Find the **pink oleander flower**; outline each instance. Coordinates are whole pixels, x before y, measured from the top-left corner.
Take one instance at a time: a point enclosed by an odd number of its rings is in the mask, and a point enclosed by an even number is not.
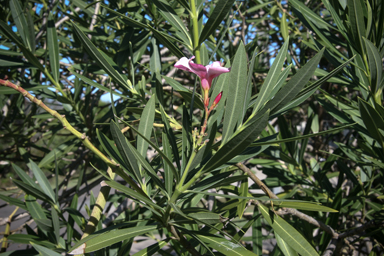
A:
[[[222,67],[220,62],[218,61],[213,62],[213,63],[206,66],[199,64],[197,64],[192,61],[195,57],[196,56],[193,56],[189,59],[185,58],[187,57],[182,57],[174,66],[177,68],[194,73],[200,77],[201,81],[201,85],[204,91],[204,95],[208,95],[208,92],[211,87],[212,83],[212,80],[216,77],[224,73],[230,72],[230,68],[228,68]]]

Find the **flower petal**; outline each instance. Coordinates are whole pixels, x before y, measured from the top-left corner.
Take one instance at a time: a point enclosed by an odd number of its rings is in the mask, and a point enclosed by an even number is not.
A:
[[[212,81],[212,79],[224,73],[230,72],[230,68],[228,68],[222,67],[220,62],[218,61],[216,61],[206,67],[207,69],[207,79],[210,81]]]
[[[182,57],[180,60],[175,63],[174,67],[175,67],[182,70],[189,71],[191,72],[191,70],[189,66],[189,62],[190,60],[185,57]]]
[[[192,72],[199,76],[201,79],[206,77],[207,73],[207,68],[204,66],[200,64],[196,64],[192,61],[190,59],[189,64],[191,73]]]

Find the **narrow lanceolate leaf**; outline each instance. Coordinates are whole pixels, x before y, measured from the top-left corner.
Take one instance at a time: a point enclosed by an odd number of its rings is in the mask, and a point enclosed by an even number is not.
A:
[[[160,211],[163,211],[163,209],[159,206],[151,201],[151,199],[146,196],[142,195],[131,189],[114,181],[105,181],[108,185],[117,190],[130,196],[138,201],[141,201],[145,203],[146,204],[141,204],[143,205],[153,207],[152,208],[146,207],[152,210],[152,212],[156,213],[153,209],[156,209]]]
[[[279,201],[277,199],[276,201],[274,200],[273,202],[275,206],[283,207],[287,208],[291,208],[308,211],[327,212],[338,212],[337,210],[321,205],[310,202],[298,202],[292,201],[290,202],[289,200],[279,203]]]
[[[140,133],[144,136],[150,139],[153,126],[155,115],[155,100],[156,98],[153,94],[152,96],[147,103],[145,107],[141,116],[140,123],[138,129]],[[149,144],[142,137],[138,136],[137,141],[137,149],[142,156],[146,157],[147,150]]]
[[[129,143],[127,144],[134,158],[136,158],[141,165],[147,172],[147,173],[161,190],[163,191],[166,196],[167,194],[166,189],[155,171],[154,171],[152,167],[142,155],[140,155],[140,154],[132,144]]]
[[[259,203],[258,207],[263,216],[267,221],[274,231],[276,233],[298,253],[303,256],[313,256],[318,255],[317,251],[311,245],[300,233],[281,217],[273,215],[273,220],[271,219],[268,208],[260,204]]]
[[[297,106],[303,102],[309,97],[326,81],[334,76],[346,67],[355,57],[355,56],[350,59],[338,67],[333,70],[325,76],[321,78],[312,84],[301,91],[300,92],[297,96],[282,108],[278,111],[281,113],[287,110]]]
[[[20,181],[14,180],[13,179],[13,183],[21,189],[28,195],[31,195],[41,200],[53,203],[52,199],[48,196],[41,190],[31,186],[30,185]]]
[[[363,38],[366,34],[365,29],[364,15],[362,11],[361,1],[359,0],[348,0],[348,14],[351,27],[352,35],[353,35],[354,43],[356,44],[358,52],[364,56],[365,55],[364,50]]]
[[[172,195],[172,190],[174,183],[174,176],[172,171],[169,165],[165,164],[164,165],[164,181],[166,189],[170,195],[171,193]],[[167,136],[166,133],[162,132],[162,138],[163,148],[164,154],[167,158],[172,159],[172,152],[170,144]]]
[[[263,228],[262,219],[256,207],[255,206],[253,217],[256,218],[256,219],[252,226],[252,236],[253,252],[259,255],[263,254],[262,253],[262,243],[263,239],[262,228]]]
[[[223,128],[222,143],[226,143],[234,132],[236,126],[239,119],[243,120],[243,117],[239,117],[239,113],[242,114],[243,103],[245,99],[246,92],[247,74],[247,57],[244,45],[245,44],[241,43],[236,53],[228,81],[227,82],[230,93],[227,97],[225,111]]]
[[[78,78],[82,80],[85,83],[89,85],[99,89],[106,92],[110,93],[111,91],[110,89],[104,86],[97,83],[85,76],[76,72],[73,68],[69,68],[69,71]],[[112,93],[120,97],[127,98],[127,97],[113,90],[112,89]]]
[[[12,165],[13,169],[21,180],[25,183],[37,189],[40,189],[36,183],[35,183],[33,179],[26,174],[24,170],[23,170],[19,167],[16,165],[12,163]]]
[[[364,38],[367,54],[369,67],[371,84],[371,89],[373,93],[376,93],[380,86],[383,70],[383,66],[379,51],[378,50],[372,42],[365,38]]]
[[[250,65],[249,65],[247,82],[246,84],[245,95],[243,104],[242,109],[242,113],[241,117],[244,117],[248,109],[248,107],[252,94],[252,87],[253,83],[252,82],[253,76],[253,72],[255,63],[258,50],[257,48],[256,48],[253,53]],[[243,120],[239,120],[240,123]]]
[[[235,0],[221,0],[216,3],[216,7],[215,8],[208,19],[208,20],[203,29],[199,38],[199,45],[200,45],[218,28],[220,24],[229,13]]]
[[[91,41],[89,39],[81,30],[76,24],[72,23],[72,25],[74,29],[74,31],[81,40],[84,47],[88,53],[98,64],[101,68],[117,82],[122,86],[130,90],[132,90],[132,86],[128,83],[126,78],[117,71],[114,67],[117,67],[117,63],[116,65],[112,60],[107,60]]]
[[[72,140],[70,141],[69,141],[59,145],[58,147],[52,150],[46,155],[44,157],[39,163],[38,165],[40,168],[43,167],[49,166],[54,160],[55,162],[55,158],[57,159],[61,158],[64,154],[68,153],[75,145],[74,141]]]
[[[35,250],[39,252],[39,255],[44,256],[60,256],[62,255],[52,250],[40,245],[36,244],[32,242],[30,242],[31,244],[35,249]]]
[[[10,10],[11,8],[12,17],[16,25],[18,33],[19,33],[27,49],[33,52],[33,47],[34,43],[32,42],[31,41],[31,36],[28,34],[33,33],[33,31],[29,31],[29,30],[26,18],[24,14],[20,5],[19,0],[12,0],[9,2]]]
[[[384,140],[383,136],[379,129],[384,130],[384,123],[382,118],[378,112],[370,105],[366,102],[360,99],[359,100],[359,110],[360,108],[361,117],[365,125],[371,136],[375,139],[383,146]]]
[[[168,244],[168,242],[164,240],[161,241],[156,243],[150,246],[145,248],[138,252],[132,255],[133,256],[146,256],[155,255],[157,251],[158,251],[166,245]]]
[[[288,39],[289,32],[288,29],[288,23],[286,19],[287,19],[286,16],[286,12],[283,12],[283,14],[281,20],[281,24],[280,28],[281,30],[281,34],[283,37],[286,42]]]
[[[276,113],[293,99],[302,89],[312,76],[316,69],[325,49],[324,47],[320,52],[315,55],[310,61],[295,74],[290,80],[274,97],[274,98],[267,103],[264,108],[265,110],[270,109],[272,113]]]
[[[258,137],[262,130],[266,127],[268,119],[269,111],[260,117],[259,115],[255,115],[242,127],[241,131],[236,134],[216,152],[216,154],[207,162],[203,168],[203,171],[206,172],[213,170],[218,167],[232,159],[234,157],[238,155],[243,151]]]
[[[27,60],[33,65],[38,68],[42,71],[44,71],[44,68],[40,62],[32,52],[25,46],[17,35],[12,31],[11,27],[7,25],[4,21],[0,20],[0,29],[4,34],[4,35],[10,39],[20,48],[24,55]]]
[[[140,227],[127,228],[123,229],[116,229],[103,233],[95,235],[91,235],[91,238],[85,238],[83,242],[81,241],[73,248],[69,254],[81,254],[96,251],[124,240],[125,240],[157,230],[157,226],[143,226],[145,227],[140,226]],[[82,249],[82,251],[76,251],[76,248],[79,248],[79,245],[83,244],[85,241],[85,248]]]
[[[157,6],[160,13],[163,17],[179,31],[182,33],[177,33],[178,37],[179,35],[184,42],[184,43],[188,48],[192,49],[192,41],[187,29],[182,21],[175,12],[173,8],[165,1],[163,0],[153,0],[154,4]]]
[[[196,234],[196,236],[204,242],[207,246],[216,250],[227,256],[255,256],[257,255],[248,250],[241,245],[239,244],[234,243],[226,239],[221,237]]]
[[[28,164],[32,171],[33,171],[34,175],[40,186],[45,193],[47,195],[51,198],[53,202],[56,202],[56,199],[55,194],[48,180],[42,170],[31,160],[30,160],[29,164]]]
[[[303,15],[314,23],[317,27],[327,30],[329,30],[329,28],[334,29],[333,27],[326,22],[324,21],[325,20],[315,13],[303,3],[298,0],[292,0],[288,2],[290,4],[303,14]]]
[[[277,244],[285,256],[298,256],[297,252],[285,241],[276,233],[275,232],[275,236]]]
[[[172,162],[164,153],[160,148],[158,148],[156,144],[152,142],[152,141],[141,134],[141,133],[128,123],[124,123],[127,125],[135,132],[150,144],[163,158],[164,161],[165,159],[165,162],[169,167],[172,171],[178,181],[179,177],[178,172],[177,173],[176,169],[172,163]]]
[[[257,111],[262,108],[266,101],[270,99],[271,94],[278,80],[286,57],[289,41],[290,40],[286,40],[275,59],[269,71],[261,89],[255,103],[254,107],[254,111]]]
[[[22,209],[26,210],[26,206],[24,202],[18,199],[0,194],[0,199],[10,204],[11,205],[13,205]]]
[[[60,69],[59,56],[59,48],[56,29],[55,27],[55,23],[51,12],[50,11],[48,18],[47,33],[47,37],[49,54],[49,58],[52,75],[55,81],[59,82],[60,78],[60,74],[59,67]]]
[[[239,218],[242,218],[242,216],[244,212],[246,205],[247,207],[248,200],[239,200],[239,203],[237,207],[237,216],[238,214]],[[240,196],[247,196],[248,194],[248,180],[247,178],[241,181],[240,190]]]
[[[122,133],[116,123],[112,121],[110,124],[110,127],[113,138],[120,153],[122,158],[127,166],[128,166],[135,175],[137,181],[140,183],[142,182],[140,171],[139,171],[136,158],[132,152],[131,151],[128,145],[129,143],[125,136]]]

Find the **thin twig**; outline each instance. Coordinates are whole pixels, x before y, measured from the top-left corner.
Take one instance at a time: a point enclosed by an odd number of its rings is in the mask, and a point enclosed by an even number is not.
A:
[[[289,208],[283,208],[283,212],[284,211],[301,219],[320,228],[331,235],[336,238],[338,237],[338,234],[329,226],[295,209]],[[241,163],[239,163],[235,165],[243,171],[248,174],[251,179],[271,198],[274,199],[278,199],[278,197],[259,179],[251,170]],[[280,211],[276,212],[279,215],[283,215],[285,214]],[[272,208],[273,206],[271,202]]]
[[[46,29],[46,26],[49,13],[53,8],[57,0],[54,0],[47,6],[47,10],[44,12],[43,17],[43,18],[40,30],[35,38],[35,39],[36,45],[40,39],[40,38],[43,34]]]

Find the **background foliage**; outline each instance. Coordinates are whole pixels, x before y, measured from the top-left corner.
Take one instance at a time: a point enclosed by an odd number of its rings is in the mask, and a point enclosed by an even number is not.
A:
[[[264,1],[260,0],[246,1],[222,0],[214,1],[186,0],[89,1],[79,0],[25,1],[0,1],[0,106],[2,110],[0,122],[0,153],[2,184],[0,199],[12,209],[22,209],[25,213],[3,216],[2,255],[57,255],[81,247],[78,253],[95,251],[95,255],[131,255],[141,248],[135,255],[260,255],[267,252],[271,255],[382,255],[384,250],[383,212],[384,109],[383,105],[384,9],[381,0]],[[220,59],[232,71],[217,78],[211,90],[211,102],[223,90],[223,98],[209,118],[207,134],[197,135],[204,119],[204,108],[197,76],[172,67],[179,58],[193,56],[203,66]],[[15,230],[10,230],[10,222],[24,217],[24,224]],[[9,244],[25,244],[24,250],[6,251]],[[264,185],[253,173],[256,169],[265,174]],[[153,240],[153,246],[140,245],[146,240]],[[268,241],[278,246],[267,246]]]

